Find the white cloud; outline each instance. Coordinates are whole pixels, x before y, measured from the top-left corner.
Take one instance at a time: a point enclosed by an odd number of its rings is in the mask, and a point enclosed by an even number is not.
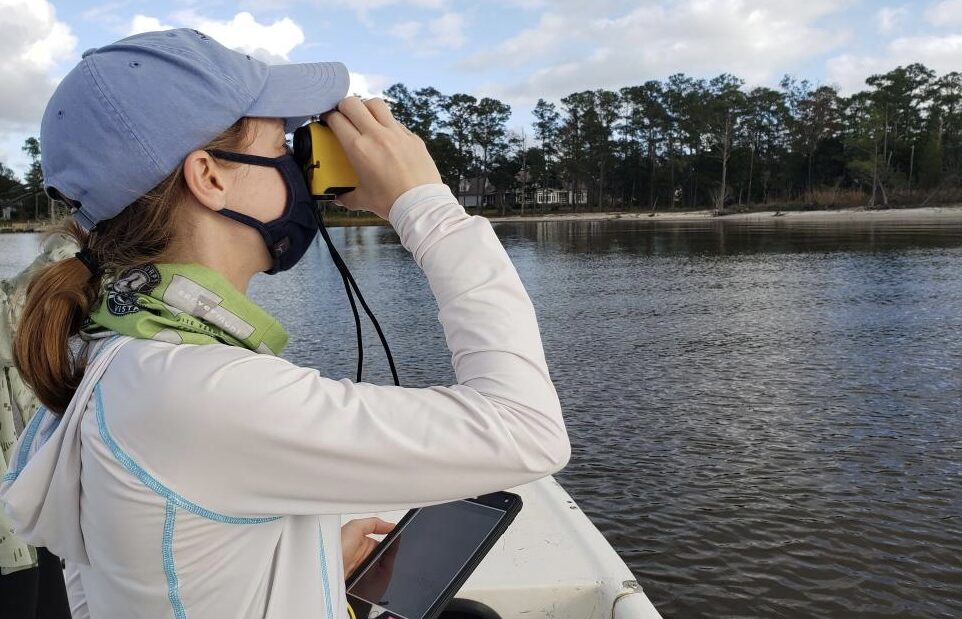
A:
[[[358,96],[362,98],[381,97],[388,80],[382,75],[365,74],[349,72],[350,80],[349,94]]]
[[[958,70],[962,62],[962,35],[957,34],[942,36],[922,36],[898,38],[890,43],[889,49],[893,57],[906,60],[902,62],[919,61],[938,71],[945,71]]]
[[[421,56],[433,55],[442,51],[460,49],[464,44],[466,38],[464,31],[465,21],[463,15],[453,12],[447,12],[438,17],[425,22],[407,21],[395,23],[388,31],[391,35],[404,41],[415,54]]]
[[[434,48],[439,49],[458,49],[462,47],[465,41],[464,26],[464,18],[460,13],[448,12],[437,18],[432,20],[428,24],[428,36]]]
[[[889,34],[899,27],[900,23],[907,15],[907,7],[885,7],[876,12],[875,20],[878,31],[883,34]]]
[[[828,82],[836,86],[842,95],[848,95],[866,88],[865,80],[868,76],[893,68],[897,65],[887,65],[887,61],[877,56],[861,56],[849,54],[843,54],[826,61],[826,73]]]
[[[73,56],[77,45],[77,39],[66,24],[57,20],[54,6],[43,0],[3,0],[0,12],[0,85],[0,142],[4,158],[3,162],[20,174],[24,172],[27,160],[18,149],[27,136],[39,134],[39,124],[44,108],[59,80],[55,74],[58,63]]]
[[[240,12],[228,20],[215,20],[197,14],[190,9],[169,15],[170,20],[182,27],[194,28],[210,36],[227,47],[250,54],[266,62],[276,63],[288,61],[290,52],[305,40],[303,31],[298,24],[288,17],[284,17],[269,23],[259,23],[250,12]],[[147,31],[169,29],[175,27],[163,23],[156,17],[137,15],[132,20],[128,35]]]
[[[925,12],[926,19],[931,23],[938,26],[948,26],[962,24],[962,0],[944,0],[929,7]]]
[[[553,13],[544,13],[535,27],[523,30],[517,34],[501,43],[494,49],[478,52],[459,64],[461,68],[469,70],[482,70],[490,67],[509,66],[518,66],[542,59],[563,46],[566,35],[570,35],[570,25],[567,19],[561,15]]]
[[[527,10],[543,8],[548,4],[548,0],[505,0],[507,4],[515,6]]]
[[[61,59],[69,57],[76,46],[77,40],[73,35],[68,25],[62,22],[55,22],[50,25],[50,29],[42,39],[34,41],[22,56],[22,60],[37,67],[49,68]]]
[[[163,24],[158,18],[137,14],[131,21],[130,27],[127,33],[127,36],[153,31],[173,29],[174,26]]]
[[[918,62],[939,73],[957,71],[962,64],[962,34],[928,35],[896,38],[888,44],[883,54],[862,56],[846,54],[830,59],[827,63],[827,75],[829,81],[838,85],[841,93],[849,94],[865,88],[865,79],[871,75],[889,71],[896,67]]]
[[[820,20],[844,9],[852,0],[679,0],[672,2],[645,0],[633,2],[556,0],[537,26],[465,61],[460,67],[475,70],[525,62],[530,58],[552,57],[551,63],[538,69],[526,79],[509,85],[493,83],[484,86],[488,92],[518,104],[528,104],[538,97],[557,97],[580,89],[604,87],[615,88],[653,78],[662,79],[676,71],[699,75],[727,71],[745,79],[749,84],[766,83],[800,63],[835,49],[845,41],[849,34],[831,21],[822,26]]]

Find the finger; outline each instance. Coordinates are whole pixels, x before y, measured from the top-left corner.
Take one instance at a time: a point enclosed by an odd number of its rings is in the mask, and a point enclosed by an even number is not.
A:
[[[358,97],[353,96],[342,99],[338,105],[337,110],[347,117],[356,128],[362,134],[368,133],[382,129],[383,125],[377,121],[368,108]]]
[[[373,524],[373,529],[368,534],[385,534],[390,532],[396,527],[395,523],[388,522],[383,520],[379,518],[376,518]]]
[[[370,538],[365,537],[363,545],[362,556],[366,558],[376,549],[378,545],[378,541]]]
[[[359,210],[361,202],[357,194],[357,189],[338,194],[334,202],[334,203],[350,210]]]
[[[376,120],[385,127],[391,127],[397,124],[396,120],[393,116],[387,103],[381,98],[373,98],[365,101],[364,103]]]
[[[335,136],[341,144],[345,148],[356,140],[360,134],[357,129],[346,116],[337,111],[333,111],[322,117],[325,122],[335,135]]]
[[[363,518],[359,519],[352,519],[341,528],[347,528],[352,531],[356,531],[362,537],[368,533],[373,527],[373,523],[369,522],[374,518]]]
[[[363,525],[364,534],[383,534],[389,532],[393,529],[395,525],[376,517],[370,517],[357,521]]]

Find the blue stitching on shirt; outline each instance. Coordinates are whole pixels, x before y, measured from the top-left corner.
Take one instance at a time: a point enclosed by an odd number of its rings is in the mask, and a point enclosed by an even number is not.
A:
[[[34,414],[30,421],[24,434],[17,453],[17,460],[15,468],[7,472],[4,476],[3,481],[6,482],[14,481],[19,475],[25,467],[28,461],[28,455],[32,443],[39,428],[41,420],[47,411],[45,407],[41,406]]]
[[[17,458],[15,467],[7,471],[2,480],[4,482],[10,482],[15,480],[26,466],[28,459],[27,455],[30,450],[30,446],[33,442],[40,425],[41,420],[45,415],[48,410],[45,406],[41,405],[34,414],[27,426],[23,438],[23,442],[20,449],[17,453]],[[96,359],[110,341],[118,338],[121,334],[116,334],[107,337],[95,354],[93,358]],[[60,418],[42,437],[38,448],[46,442],[59,425]]]
[[[238,517],[224,515],[204,508],[190,501],[168,488],[148,473],[127,454],[116,442],[110,433],[104,417],[104,409],[100,383],[93,388],[96,402],[96,415],[101,438],[111,451],[116,459],[131,473],[150,489],[162,497],[172,502],[178,507],[207,519],[226,524],[259,524],[278,520],[281,516],[263,517]]]
[[[332,609],[327,566],[326,555],[324,547],[323,532],[319,526],[319,554],[321,569],[321,576],[324,589],[325,603],[327,615],[330,619],[334,619],[335,616]]]
[[[179,585],[174,562],[172,547],[176,513],[176,505],[172,499],[168,498],[166,502],[164,528],[163,527],[162,550],[163,564],[168,586],[168,596],[176,619],[186,619],[186,613],[179,595]]]
[[[37,447],[38,449],[44,445],[58,428],[62,419],[62,416],[55,416],[54,421],[49,424],[48,428],[41,433],[39,438]]]
[[[10,482],[15,480],[26,466],[28,460],[27,455],[29,453],[31,445],[39,428],[41,419],[49,409],[41,405],[34,414],[25,431],[21,448],[17,453],[17,458],[15,467],[7,471],[3,478],[2,482]],[[101,354],[106,346],[111,341],[122,336],[118,333],[107,337],[88,364],[88,365]],[[41,438],[41,441],[38,447],[43,445],[49,438],[59,425],[60,418]]]

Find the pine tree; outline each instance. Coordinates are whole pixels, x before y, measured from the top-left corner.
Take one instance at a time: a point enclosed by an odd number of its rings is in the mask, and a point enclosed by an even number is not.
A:
[[[918,172],[919,186],[924,189],[930,189],[939,185],[942,179],[943,165],[943,153],[940,126],[941,122],[937,114],[933,114],[933,118],[930,119],[930,126],[918,158]]]
[[[21,150],[27,154],[31,159],[31,163],[28,171],[24,177],[24,182],[29,191],[36,192],[43,192],[43,175],[40,161],[41,157],[40,142],[34,137],[29,137],[25,142]]]

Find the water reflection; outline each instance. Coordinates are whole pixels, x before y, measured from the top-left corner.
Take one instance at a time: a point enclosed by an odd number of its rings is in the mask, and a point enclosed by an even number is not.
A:
[[[962,244],[962,227],[956,222],[923,221],[919,222],[875,221],[791,220],[774,218],[767,220],[727,220],[723,219],[661,222],[603,220],[580,222],[575,221],[496,224],[500,234],[511,239],[524,239],[542,245],[551,245],[564,252],[581,254],[588,253],[626,252],[638,255],[734,255],[738,254],[853,250],[860,251],[952,246]]]

